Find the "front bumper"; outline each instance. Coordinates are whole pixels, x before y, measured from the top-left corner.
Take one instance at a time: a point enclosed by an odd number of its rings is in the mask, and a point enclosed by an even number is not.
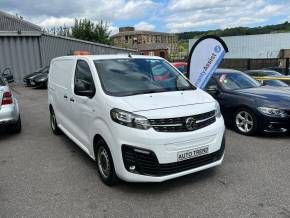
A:
[[[264,132],[273,132],[282,133],[290,130],[290,117],[286,118],[279,118],[271,117],[263,115],[261,115],[258,117],[258,121],[259,129],[263,131]]]
[[[134,129],[121,128],[119,129],[126,130],[116,134],[123,136],[118,139],[114,137],[116,141],[116,149],[111,149],[114,161],[116,173],[120,179],[130,182],[160,182],[189,174],[213,167],[221,164],[223,159],[224,149],[224,134],[225,130],[223,118],[218,118],[216,122],[204,128],[195,131],[182,133],[165,133],[157,132],[153,129],[145,131],[136,130]],[[136,173],[129,170],[127,163],[122,152],[124,145],[129,145],[140,150],[146,150],[153,154],[153,159],[146,160],[146,158],[141,162],[137,160],[140,171]],[[183,151],[198,148],[207,145],[209,149],[209,154],[184,161],[177,162],[177,153]],[[149,161],[149,168],[143,164]],[[145,168],[149,171],[144,170]]]
[[[24,79],[23,81],[25,86],[30,87],[36,86],[35,85],[35,81],[34,83],[33,79]]]
[[[220,149],[212,153],[186,160],[163,164],[160,164],[154,152],[149,150],[145,150],[126,145],[122,145],[122,152],[123,160],[126,170],[130,172],[142,175],[161,177],[162,176],[167,176],[189,170],[208,165],[214,163],[218,161],[223,157],[225,146],[225,138],[223,138],[222,143]]]
[[[29,86],[31,86],[30,81],[29,79],[23,79],[23,81],[24,85]]]

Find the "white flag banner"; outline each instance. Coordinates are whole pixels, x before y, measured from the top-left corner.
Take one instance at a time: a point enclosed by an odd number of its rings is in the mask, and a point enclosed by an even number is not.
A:
[[[194,85],[198,88],[203,89],[206,85],[214,72],[222,60],[226,52],[228,52],[228,49],[225,43],[221,38],[214,36],[204,36],[195,42],[195,43],[191,49],[188,60],[188,65],[189,79],[193,85]]]

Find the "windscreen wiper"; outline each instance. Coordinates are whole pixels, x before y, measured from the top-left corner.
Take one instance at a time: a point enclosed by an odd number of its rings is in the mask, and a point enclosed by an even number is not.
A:
[[[128,95],[135,95],[146,94],[157,93],[166,92],[169,90],[164,90],[166,89],[162,90],[153,90],[139,91],[133,92]]]
[[[177,91],[182,91],[191,90],[195,90],[191,87],[184,87],[182,88],[177,88]]]

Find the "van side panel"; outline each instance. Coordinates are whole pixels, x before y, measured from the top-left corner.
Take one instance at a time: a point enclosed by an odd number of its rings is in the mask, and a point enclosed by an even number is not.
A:
[[[76,61],[73,59],[58,59],[52,61],[49,76],[49,92],[50,102],[52,105],[55,112],[58,125],[70,131],[71,122],[67,114],[67,108],[69,108],[69,97],[71,94],[71,86],[75,69]]]

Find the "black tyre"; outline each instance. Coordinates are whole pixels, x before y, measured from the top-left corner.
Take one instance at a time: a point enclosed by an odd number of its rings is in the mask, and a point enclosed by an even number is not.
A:
[[[61,129],[59,128],[57,122],[55,114],[53,109],[51,109],[50,112],[50,121],[52,132],[56,135],[61,135],[62,133]]]
[[[114,165],[111,153],[109,149],[104,140],[99,140],[96,144],[96,154],[95,152],[96,161],[98,169],[98,173],[100,177],[104,184],[111,186],[115,185],[118,181],[118,178],[115,172],[115,170]]]
[[[239,108],[235,113],[233,117],[233,124],[236,131],[241,134],[246,135],[254,135],[257,131],[257,127],[258,125],[257,120],[255,115],[250,109],[244,108]]]
[[[21,120],[20,115],[16,123],[14,123],[10,125],[9,126],[7,131],[9,132],[7,133],[13,134],[17,134],[21,132],[22,127]]]

